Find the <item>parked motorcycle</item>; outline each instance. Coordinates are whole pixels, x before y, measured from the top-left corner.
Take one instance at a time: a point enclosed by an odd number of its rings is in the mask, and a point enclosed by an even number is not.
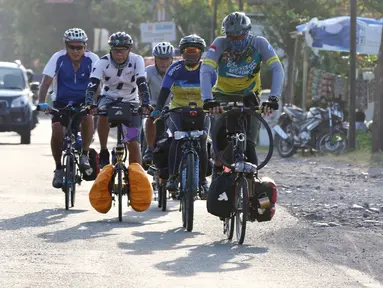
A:
[[[344,153],[347,147],[347,131],[343,126],[343,121],[344,115],[340,108],[339,104],[335,103],[329,102],[326,110],[318,107],[311,107],[307,113],[297,106],[291,104],[283,106],[283,112],[280,117],[277,125],[273,128],[275,132],[275,144],[281,157],[286,158],[293,156],[299,148],[304,149],[313,149],[322,153],[329,152],[339,154]]]

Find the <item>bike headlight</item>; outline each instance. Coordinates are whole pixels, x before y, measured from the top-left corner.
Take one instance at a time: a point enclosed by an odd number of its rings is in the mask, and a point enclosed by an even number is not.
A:
[[[23,107],[27,105],[28,105],[28,99],[27,97],[23,95],[23,96],[18,97],[14,99],[11,103],[11,108],[14,108]]]

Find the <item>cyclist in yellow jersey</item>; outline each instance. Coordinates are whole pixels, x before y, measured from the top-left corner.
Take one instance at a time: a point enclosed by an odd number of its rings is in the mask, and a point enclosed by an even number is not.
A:
[[[157,103],[156,110],[152,112],[153,118],[160,113],[171,92],[173,97],[170,103],[170,108],[188,106],[190,102],[196,102],[199,107],[202,107],[202,102],[200,94],[200,78],[201,56],[206,46],[204,39],[195,34],[183,37],[179,45],[183,60],[176,61],[168,69],[165,75]],[[177,190],[176,175],[181,155],[181,149],[178,148],[179,143],[173,140],[170,145],[169,162],[169,179],[166,186],[167,190],[173,192]],[[207,193],[207,183],[206,179],[207,161],[207,134],[206,137],[201,137],[200,166],[200,182],[204,192]],[[171,133],[178,130],[181,120],[180,113],[172,113],[167,124]],[[214,71],[210,78],[210,88],[216,83],[216,74]],[[210,126],[209,117],[205,117],[205,129],[208,134]]]
[[[243,95],[250,96],[259,103],[259,94],[261,90],[260,71],[262,62],[266,64],[272,72],[272,82],[271,93],[269,99],[265,104],[265,113],[268,114],[279,108],[278,100],[281,95],[284,76],[284,72],[281,63],[272,46],[264,37],[258,37],[250,34],[251,26],[251,20],[242,12],[235,12],[226,16],[222,23],[222,31],[225,36],[216,38],[210,47],[204,60],[201,69],[201,96],[205,106],[209,106],[208,102],[240,101],[244,98],[237,99],[234,95]],[[259,129],[258,123],[254,117],[250,121],[251,129],[249,129],[247,136],[247,152],[250,162],[257,165],[257,158],[255,150],[256,141]],[[226,141],[224,131],[224,129],[220,129],[219,136],[219,149],[224,150]],[[213,170],[213,177],[217,176],[217,173],[222,171],[221,163],[215,159],[215,166]],[[216,70],[218,71],[218,78],[214,88],[211,87],[211,80]],[[218,107],[211,109],[213,113],[222,113],[222,108]],[[218,92],[222,95],[214,100],[213,92]]]

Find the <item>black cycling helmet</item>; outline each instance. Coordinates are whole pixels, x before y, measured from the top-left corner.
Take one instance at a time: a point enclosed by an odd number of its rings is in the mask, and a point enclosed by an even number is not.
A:
[[[191,34],[191,35],[186,36],[181,39],[179,45],[180,50],[181,54],[182,54],[185,49],[186,48],[190,47],[194,47],[199,49],[203,52],[205,50],[206,44],[204,39],[199,36],[195,34]]]
[[[116,47],[129,47],[129,48],[133,45],[133,41],[132,37],[128,34],[124,32],[115,32],[117,33],[113,33],[109,38],[108,43],[111,48]]]
[[[244,14],[246,13],[240,12],[233,12],[228,15],[223,19],[222,24],[222,33],[226,36],[237,36],[246,34],[250,29],[251,31],[251,21],[249,17]]]

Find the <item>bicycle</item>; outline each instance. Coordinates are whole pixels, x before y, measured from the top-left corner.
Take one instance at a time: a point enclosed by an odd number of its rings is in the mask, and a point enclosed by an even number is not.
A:
[[[182,116],[180,131],[176,131],[173,133],[174,141],[182,141],[182,156],[178,171],[178,181],[180,184],[180,191],[179,195],[180,199],[180,206],[179,211],[182,212],[182,219],[183,227],[189,232],[193,230],[194,212],[194,201],[197,195],[201,193],[199,182],[199,156],[197,151],[201,148],[199,138],[207,134],[203,129],[203,126],[205,118],[205,112],[203,112],[202,108],[198,108],[195,102],[190,102],[188,106],[182,107],[178,107],[170,109],[166,107],[155,121],[156,123],[159,119],[166,120],[172,112],[180,112]]]
[[[99,112],[98,115],[108,115],[110,127],[117,127],[117,143],[115,147],[113,147],[112,158],[112,162],[114,166],[109,188],[111,192],[113,202],[115,203],[115,197],[118,196],[118,214],[119,222],[122,222],[122,198],[125,194],[128,198],[127,203],[128,207],[130,206],[128,169],[125,164],[128,152],[123,133],[122,125],[130,123],[132,121],[133,117],[141,115],[139,107],[131,103],[127,102],[116,101],[108,105],[107,112]],[[117,185],[116,182],[116,176],[117,178]]]
[[[234,201],[235,205],[229,217],[219,219],[224,222],[224,227],[223,231],[229,241],[233,238],[234,230],[234,226],[236,226],[236,237],[239,245],[243,244],[245,236],[247,219],[254,223],[256,219],[257,208],[266,209],[270,203],[265,197],[259,197],[265,195],[253,195],[249,193],[248,179],[258,179],[258,171],[264,167],[272,157],[274,144],[271,130],[267,123],[260,114],[262,111],[262,107],[256,106],[245,107],[240,101],[218,103],[213,101],[203,106],[205,110],[219,105],[223,106],[225,114],[216,121],[215,126],[218,127],[233,119],[238,123],[237,127],[233,130],[226,132],[229,143],[233,143],[233,149],[234,163],[230,163],[223,157],[222,152],[217,148],[218,138],[217,128],[212,134],[212,140],[214,152],[224,166],[229,169],[229,173],[233,173],[235,177],[234,184]],[[247,162],[245,154],[246,148],[246,133],[247,135],[246,118],[249,115],[253,115],[264,125],[269,137],[269,151],[264,161],[257,165]],[[233,97],[244,97],[242,95]]]
[[[87,115],[94,106],[77,106],[71,100],[65,108],[58,108],[49,107],[48,113],[52,115],[57,115],[67,117],[69,123],[62,123],[62,125],[66,127],[64,137],[64,142],[63,149],[64,153],[62,157],[62,164],[64,172],[63,185],[62,189],[65,194],[65,209],[68,210],[74,206],[75,202],[76,188],[76,184],[81,185],[82,177],[79,167],[79,159],[82,147],[77,147],[76,143],[78,132],[78,127],[73,127],[73,123],[78,118]],[[91,174],[94,171],[89,169],[83,173]],[[37,111],[40,111],[40,106],[37,106]]]

